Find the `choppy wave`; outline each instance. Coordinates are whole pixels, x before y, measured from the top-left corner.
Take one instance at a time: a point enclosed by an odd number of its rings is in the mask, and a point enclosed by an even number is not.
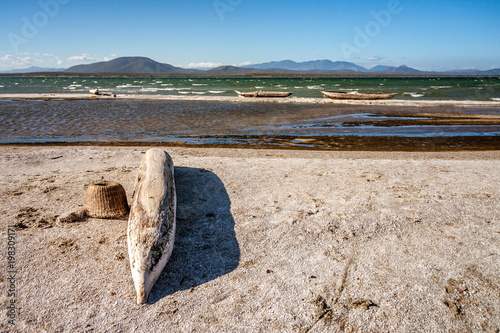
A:
[[[142,88],[138,91],[149,92],[167,91],[176,91],[189,90],[192,88],[168,88],[150,87],[145,87],[143,88]]]
[[[418,93],[410,92],[405,92],[402,94],[407,95],[408,95],[412,97],[417,98],[425,96],[426,95]]]
[[[207,95],[236,96],[234,90],[250,91],[270,89],[276,91],[285,90],[293,92],[293,97],[324,98],[320,91],[329,90],[399,93],[394,99],[465,100],[478,100],[491,101],[500,96],[500,78],[494,77],[479,80],[475,78],[347,78],[215,78],[122,78],[82,78],[46,77],[42,78],[0,77],[1,93],[81,93],[91,88],[114,93],[134,93],[174,95],[184,91],[197,91]]]
[[[431,89],[448,89],[452,88],[452,86],[430,86]]]
[[[124,85],[119,85],[115,87],[118,88],[140,88],[143,86],[141,85],[134,85],[130,84],[126,84]],[[97,83],[96,81],[95,83]]]

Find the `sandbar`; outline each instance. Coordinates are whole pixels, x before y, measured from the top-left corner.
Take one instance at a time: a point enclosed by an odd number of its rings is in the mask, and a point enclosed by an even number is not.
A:
[[[117,94],[116,97],[109,95],[100,95],[72,93],[20,93],[16,94],[0,94],[0,100],[85,100],[111,99],[138,100],[154,100],[177,101],[206,101],[229,102],[254,103],[303,103],[326,104],[357,105],[372,105],[409,106],[450,106],[473,107],[500,107],[500,101],[482,101],[440,100],[404,100],[400,99],[380,100],[336,100],[325,98],[307,98],[299,97],[277,98],[245,98],[234,96],[215,96],[161,95],[127,94]]]

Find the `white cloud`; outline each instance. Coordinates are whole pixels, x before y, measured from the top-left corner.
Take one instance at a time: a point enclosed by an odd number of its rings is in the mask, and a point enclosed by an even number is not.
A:
[[[378,56],[373,56],[367,59],[370,61],[380,61],[386,59],[386,57]]]
[[[256,64],[252,62],[244,62],[242,63],[241,63],[238,65],[236,66],[246,66]]]
[[[72,56],[68,58],[67,59],[67,60],[72,61],[97,61],[100,59],[91,56],[85,53],[80,56]]]
[[[212,68],[224,65],[221,63],[205,62],[201,62],[199,63],[191,63],[186,66],[186,68]]]
[[[109,57],[104,57],[104,61],[108,61],[113,59],[117,57],[119,55],[115,54],[111,54],[111,56]]]
[[[43,54],[37,53],[41,56],[35,56],[35,53],[24,52],[17,55],[6,54],[0,57],[0,68],[5,69],[27,68],[34,65],[42,67],[55,67],[56,63],[60,65],[64,62],[58,58],[60,57],[47,53]]]
[[[30,57],[18,57],[13,55],[7,54],[6,55],[0,58],[0,62],[2,65],[2,67],[13,67],[11,68],[20,67],[25,67],[31,65],[32,61],[35,61]]]

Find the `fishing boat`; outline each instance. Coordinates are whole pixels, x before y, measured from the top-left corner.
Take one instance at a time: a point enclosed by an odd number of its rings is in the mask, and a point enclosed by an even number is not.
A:
[[[277,97],[282,98],[290,96],[293,92],[284,92],[264,91],[260,90],[252,92],[242,92],[235,90],[235,91],[239,96],[244,97]]]
[[[396,93],[369,93],[353,92],[331,91],[322,91],[322,94],[329,98],[339,100],[351,99],[352,100],[373,100],[386,99],[390,99],[399,94]]]

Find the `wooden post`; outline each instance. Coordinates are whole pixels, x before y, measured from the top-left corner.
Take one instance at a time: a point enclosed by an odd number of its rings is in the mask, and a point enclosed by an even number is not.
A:
[[[174,167],[172,159],[163,149],[150,149],[145,153],[140,166],[133,196],[128,225],[128,247],[131,269],[137,296],[137,305],[146,303],[151,290],[171,255],[174,243],[176,224],[176,198],[174,178]]]

